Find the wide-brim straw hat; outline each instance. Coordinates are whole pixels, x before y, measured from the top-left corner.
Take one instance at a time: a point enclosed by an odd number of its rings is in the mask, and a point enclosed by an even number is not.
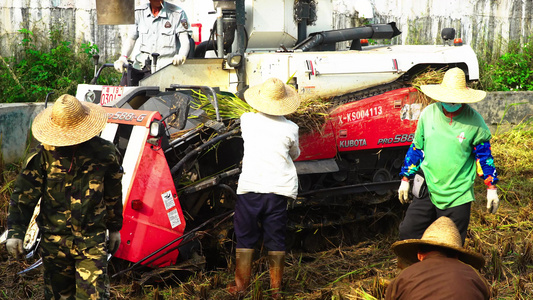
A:
[[[433,99],[441,102],[452,103],[474,103],[483,100],[486,96],[486,91],[472,89],[467,87],[464,71],[459,68],[452,68],[446,72],[441,83],[441,84],[420,85],[420,88],[424,94]]]
[[[429,226],[424,233],[421,239],[411,239],[399,241],[392,244],[391,248],[402,262],[410,265],[419,261],[417,255],[420,245],[430,245],[457,251],[458,259],[468,264],[477,269],[482,268],[485,262],[482,255],[465,249],[462,245],[462,240],[459,232],[454,222],[449,217],[440,217]]]
[[[57,99],[52,107],[47,108],[39,113],[34,119],[32,127],[32,132],[35,138],[41,143],[53,146],[67,146],[79,144],[88,140],[98,135],[106,125],[107,121],[107,112],[99,105],[87,102],[82,102],[73,96],[66,94],[61,96]]]
[[[245,101],[253,108],[266,114],[273,115],[287,115],[296,111],[300,104],[301,99],[297,91],[291,86],[276,78],[269,78],[264,83],[249,88],[244,94]]]

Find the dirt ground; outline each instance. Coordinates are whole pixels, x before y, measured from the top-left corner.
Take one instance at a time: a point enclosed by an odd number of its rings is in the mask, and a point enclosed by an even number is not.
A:
[[[387,283],[399,273],[396,258],[389,248],[397,237],[397,223],[389,219],[389,226],[380,224],[382,230],[373,236],[356,244],[336,247],[313,253],[295,251],[289,252],[286,259],[283,290],[286,299],[383,299]],[[516,228],[513,222],[501,223],[502,219],[510,219],[504,206],[498,215],[487,215],[483,209],[481,202],[473,210],[473,222],[467,238],[467,247],[484,249],[483,253],[487,262],[482,272],[492,286],[493,299],[530,299],[533,295],[533,274],[530,269],[533,259],[533,249],[530,244],[524,244],[524,239],[529,239],[530,227]],[[228,257],[230,266],[211,270],[192,269],[194,271],[160,273],[152,272],[150,277],[141,277],[140,273],[127,273],[111,280],[111,291],[112,299],[235,299],[226,292],[226,285],[233,280],[232,259]],[[8,258],[4,247],[0,247],[0,299],[38,299],[43,297],[42,286],[43,282],[40,267],[23,275],[15,274],[30,265],[34,260],[18,261]],[[255,255],[253,282],[249,293],[240,299],[270,299],[268,271],[265,256]],[[125,267],[123,262],[112,260],[110,267],[110,274]],[[498,226],[514,227],[513,234],[497,231]],[[481,239],[480,234],[488,234],[494,241]],[[494,243],[494,247],[484,247],[488,243]]]
[[[286,299],[359,299],[350,297],[368,289],[368,293],[384,296],[385,282],[393,277],[396,269],[396,261],[394,255],[388,248],[393,241],[395,226],[387,226],[373,232],[374,238],[362,241],[354,245],[348,246],[330,247],[326,250],[313,253],[294,251],[289,252],[286,259],[283,291]],[[226,287],[233,279],[232,267],[233,258],[228,256],[229,266],[209,270],[194,269],[190,271],[157,273],[155,269],[151,277],[145,275],[151,271],[145,269],[146,273],[130,272],[111,280],[111,289],[112,299],[235,299],[226,292]],[[8,256],[3,245],[0,249],[0,299],[32,299],[43,298],[41,267],[22,275],[16,275],[36,260],[16,261]],[[253,269],[254,276],[250,293],[240,298],[247,299],[270,299],[268,268],[265,255],[256,252]],[[110,267],[110,274],[125,267],[124,261],[112,260]]]
[[[494,136],[492,148],[500,179],[498,186],[501,203],[500,208],[496,214],[485,213],[486,189],[480,179],[475,183],[476,200],[473,205],[470,224],[465,246],[482,254],[486,262],[480,273],[490,282],[492,299],[533,299],[533,240],[531,235],[533,228],[533,130],[521,130]],[[360,233],[360,239],[352,244],[332,242],[323,250],[315,252],[295,251],[289,252],[286,259],[283,289],[285,299],[382,299],[388,282],[399,273],[396,258],[390,250],[390,245],[397,240],[397,226],[403,216],[400,209],[398,217],[371,221],[352,231],[352,235]],[[226,285],[233,280],[233,259],[230,254],[227,266],[187,271],[161,272],[145,270],[144,278],[137,273],[127,273],[111,279],[111,299],[233,299],[226,291]],[[16,261],[8,257],[4,245],[0,245],[0,299],[39,299],[43,297],[43,282],[40,268],[21,275],[16,275],[35,260]],[[254,264],[254,274],[249,293],[240,298],[247,299],[270,299],[268,272],[264,256],[257,255]],[[14,174],[4,170],[0,183],[2,189],[0,196],[0,230],[4,231],[8,199],[5,187]],[[110,271],[111,275],[124,267],[123,262],[111,260]],[[316,233],[317,240],[330,241],[319,229]]]

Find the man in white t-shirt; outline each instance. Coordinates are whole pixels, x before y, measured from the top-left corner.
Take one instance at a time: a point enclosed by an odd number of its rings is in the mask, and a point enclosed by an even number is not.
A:
[[[269,250],[268,255],[271,288],[274,298],[279,297],[282,279],[285,256],[285,236],[287,220],[287,198],[297,198],[298,180],[295,166],[293,162],[300,154],[298,139],[298,126],[284,117],[297,109],[300,103],[300,97],[295,89],[276,78],[270,78],[262,84],[249,88],[244,94],[245,99],[257,112],[244,113],[241,117],[241,128],[244,145],[244,154],[242,164],[242,171],[238,183],[237,193],[238,197],[235,208],[234,225],[237,242],[235,284],[228,287],[231,293],[245,292],[250,282],[252,257],[255,245],[262,235],[265,247]]]

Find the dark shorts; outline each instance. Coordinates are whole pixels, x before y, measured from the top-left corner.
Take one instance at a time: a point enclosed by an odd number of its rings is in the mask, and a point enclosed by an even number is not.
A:
[[[427,195],[427,197],[421,198],[414,197],[408,208],[405,216],[399,227],[399,236],[400,240],[411,239],[420,239],[427,228],[437,219],[442,216],[448,217],[454,221],[460,232],[463,245],[467,234],[467,229],[469,224],[471,208],[471,202],[461,205],[442,210],[436,207]]]
[[[265,247],[271,251],[285,251],[285,239],[287,219],[287,198],[280,195],[270,194],[247,193],[238,195],[235,208],[234,223],[235,233],[237,241],[237,248],[253,248],[262,235]]]

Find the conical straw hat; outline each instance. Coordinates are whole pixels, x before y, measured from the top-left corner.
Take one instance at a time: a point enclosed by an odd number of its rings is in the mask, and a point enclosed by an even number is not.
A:
[[[271,115],[286,115],[292,113],[297,110],[300,104],[300,97],[294,88],[284,83],[280,79],[274,78],[269,78],[262,84],[251,87],[245,91],[244,96],[247,103],[255,109],[261,112]]]
[[[445,73],[441,84],[421,85],[420,88],[424,94],[433,99],[441,102],[452,103],[474,103],[483,100],[486,96],[486,91],[471,89],[466,86],[465,72],[459,68],[452,68]]]
[[[449,218],[443,216],[432,223],[425,231],[421,239],[411,239],[399,241],[392,244],[391,249],[395,252],[398,257],[410,265],[418,261],[417,253],[420,245],[431,245],[453,250],[457,252],[458,259],[478,269],[484,266],[484,259],[482,255],[465,249],[462,245],[462,240],[459,232],[454,222]]]
[[[99,134],[105,126],[107,121],[107,114],[103,108],[96,104],[80,101],[73,96],[66,94],[59,97],[56,101],[53,106],[42,111],[35,117],[32,127],[32,132],[35,138],[41,143],[53,146],[67,146],[79,144],[88,140]]]

